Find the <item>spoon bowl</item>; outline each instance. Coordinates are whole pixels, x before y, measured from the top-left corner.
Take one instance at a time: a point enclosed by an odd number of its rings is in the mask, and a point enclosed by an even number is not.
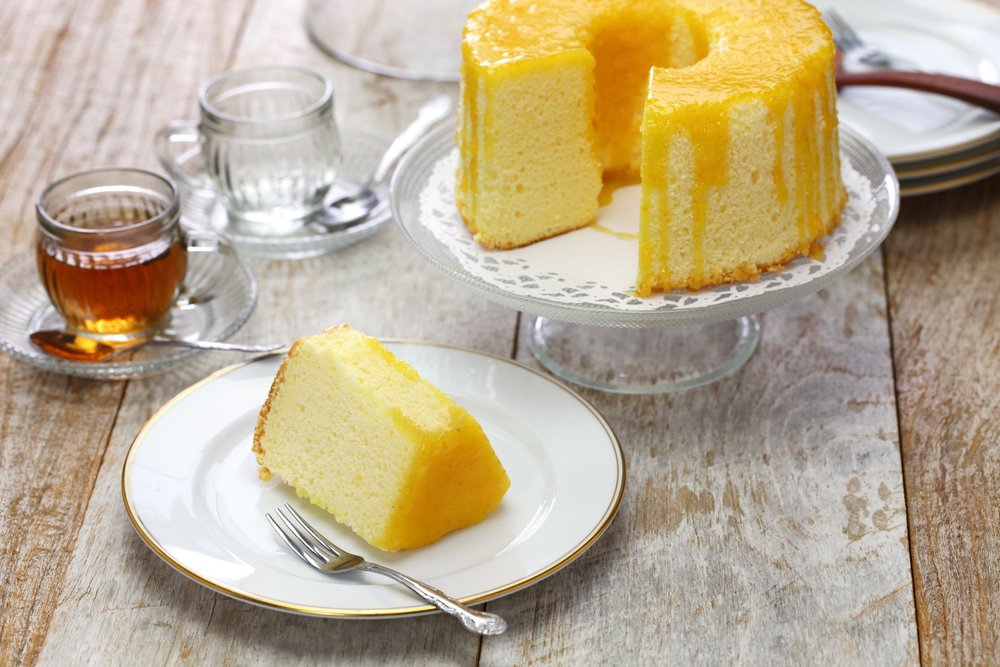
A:
[[[50,356],[70,361],[85,362],[105,362],[148,345],[173,346],[204,350],[233,351],[257,353],[272,352],[286,347],[282,343],[248,344],[208,341],[186,340],[157,335],[133,341],[108,343],[60,329],[49,329],[32,332],[29,337],[31,343]]]
[[[377,194],[369,187],[365,188],[344,196],[329,204],[319,219],[327,226],[334,226],[338,227],[347,226],[360,222],[368,218],[381,201]]]

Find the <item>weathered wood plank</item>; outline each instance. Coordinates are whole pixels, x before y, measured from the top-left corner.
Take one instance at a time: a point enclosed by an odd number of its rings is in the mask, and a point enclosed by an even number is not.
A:
[[[676,396],[625,398],[587,392],[617,430],[628,458],[627,493],[614,527],[579,563],[534,588],[496,603],[494,610],[510,618],[512,632],[483,642],[482,665],[577,664],[915,664],[918,656],[888,338],[880,262],[875,258],[819,295],[765,315],[761,348],[741,373],[723,382]],[[522,344],[519,358],[531,361]]]
[[[0,516],[0,568],[3,584],[0,588],[0,664],[20,664],[32,662],[44,640],[53,609],[63,583],[79,527],[82,522],[124,387],[118,383],[95,384],[30,370],[8,359],[0,360],[0,440],[0,495],[3,499],[3,510]]]
[[[588,393],[620,433],[629,459],[629,484],[621,515],[611,530],[579,563],[537,586],[493,605],[513,622],[510,634],[482,642],[482,663],[656,662],[911,663],[917,659],[916,615],[926,662],[993,663],[1000,660],[998,613],[1000,526],[995,391],[999,353],[994,282],[998,242],[998,179],[949,194],[910,201],[887,247],[888,282],[916,587],[914,610],[881,271],[877,259],[817,298],[768,314],[763,346],[737,378],[680,396],[636,399]],[[216,354],[156,380],[105,385],[48,376],[0,357],[0,464],[2,605],[0,663],[66,662],[121,663],[315,663],[321,661],[475,663],[480,643],[443,617],[383,623],[342,623],[286,616],[231,601],[191,583],[160,562],[133,534],[119,507],[118,478],[128,443],[149,414],[171,394],[232,358]],[[402,126],[423,97],[448,88],[380,79],[347,69],[317,54],[301,31],[301,6],[230,1],[197,8],[165,3],[0,3],[0,67],[13,94],[0,95],[0,214],[0,261],[31,247],[32,201],[44,183],[75,169],[115,163],[154,167],[150,138],[161,122],[195,114],[194,93],[203,79],[234,64],[293,62],[315,67],[335,78],[340,123],[389,134]],[[253,262],[262,284],[261,304],[240,339],[288,339],[346,320],[372,334],[454,342],[505,354],[512,348],[513,314],[463,291],[426,266],[391,227],[367,243],[334,256],[300,263]]]
[[[170,3],[41,2],[37,3],[4,3],[0,10],[0,71],[4,72],[4,94],[0,96],[0,218],[0,261],[30,250],[35,226],[32,202],[44,185],[57,177],[81,169],[112,164],[141,164],[152,117],[175,104],[163,84],[191,77],[198,81],[225,58],[227,47],[220,33],[235,34],[235,22],[222,15],[214,23],[198,24],[192,11]],[[89,382],[40,373],[5,356],[0,359],[0,494],[5,508],[0,517],[0,567],[4,585],[0,589],[0,664],[34,663],[42,646],[117,413],[126,384]],[[183,60],[174,47],[174,34],[188,31],[191,45]]]
[[[899,223],[887,243],[886,257],[909,522],[922,657],[927,664],[1000,664],[1000,400],[1000,294],[997,280],[1000,264],[1000,178],[995,178],[942,195],[906,200]]]
[[[94,662],[230,664],[315,664],[321,662],[474,664],[480,641],[444,615],[396,622],[343,622],[295,617],[232,601],[185,579],[151,553],[137,537],[121,511],[119,484],[121,467],[131,439],[151,413],[172,394],[233,358],[216,355],[157,379],[130,383],[108,448],[42,656],[44,664],[62,664],[83,652]],[[252,261],[262,289],[258,305],[240,340],[289,340],[345,321],[372,335],[439,341],[473,347],[507,356],[512,351],[516,314],[487,303],[456,286],[425,263],[394,227],[388,227],[370,240],[331,256],[299,262]],[[310,45],[301,26],[300,7],[277,2],[256,3],[241,38],[235,66],[281,62],[299,64],[322,71],[335,81],[337,117],[342,126],[388,135],[402,128],[423,98],[446,88],[388,80],[357,72],[329,60]],[[199,81],[187,81],[176,95],[193,101]],[[188,49],[187,40],[177,39],[176,49]],[[175,117],[161,113],[159,123]]]

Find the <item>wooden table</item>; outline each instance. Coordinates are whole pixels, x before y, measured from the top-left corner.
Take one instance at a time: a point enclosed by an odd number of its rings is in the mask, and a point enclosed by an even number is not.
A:
[[[191,582],[158,559],[136,536],[121,506],[119,473],[131,439],[153,411],[177,391],[234,358],[216,354],[153,380],[101,383],[47,374],[0,355],[0,596],[0,664],[313,664],[324,663],[575,664],[580,663],[999,664],[1000,652],[1000,177],[951,192],[907,200],[884,251],[819,295],[765,314],[760,350],[736,377],[682,395],[636,398],[584,392],[615,428],[626,450],[629,478],[620,513],[606,535],[574,565],[537,585],[486,606],[511,621],[506,635],[480,640],[443,615],[382,622],[334,621],[285,615],[231,600]],[[335,80],[340,125],[390,135],[402,128],[422,98],[455,88],[379,78],[345,67],[320,54],[305,38],[300,5],[272,0],[218,0],[214,3],[123,0],[0,2],[0,212],[0,262],[31,249],[34,229],[33,200],[45,183],[76,170],[106,165],[156,166],[151,145],[152,133],[167,120],[194,116],[196,89],[210,75],[236,66],[281,62],[312,66]],[[367,242],[331,256],[301,262],[253,261],[262,289],[256,312],[237,340],[288,340],[345,321],[370,334],[447,342],[533,362],[519,337],[520,315],[469,293],[433,270],[391,226]]]

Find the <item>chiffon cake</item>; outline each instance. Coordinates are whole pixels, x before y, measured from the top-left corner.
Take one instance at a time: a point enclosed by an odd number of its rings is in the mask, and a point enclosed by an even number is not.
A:
[[[262,480],[277,474],[301,496],[327,511],[375,547],[390,551],[422,547],[450,532],[477,523],[497,507],[509,486],[510,480],[481,427],[469,413],[376,340],[343,326],[298,340],[289,351],[274,380],[255,429],[253,447]]]
[[[456,193],[459,211],[480,245],[498,249],[518,247],[594,223],[605,182],[641,181],[642,196],[635,292],[641,294],[751,279],[794,258],[819,252],[818,243],[838,222],[846,197],[840,176],[833,38],[815,8],[800,0],[489,0],[470,14],[462,43],[461,98],[457,137],[460,156]]]

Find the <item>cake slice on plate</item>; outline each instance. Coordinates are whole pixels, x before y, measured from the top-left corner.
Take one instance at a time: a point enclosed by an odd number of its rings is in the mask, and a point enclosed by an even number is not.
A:
[[[253,447],[264,481],[274,473],[294,488],[299,495],[331,513],[373,546],[392,551],[428,545],[449,532],[479,522],[497,507],[511,482],[479,424],[465,409],[422,377],[379,342],[344,325],[296,341],[279,369],[257,422]]]

